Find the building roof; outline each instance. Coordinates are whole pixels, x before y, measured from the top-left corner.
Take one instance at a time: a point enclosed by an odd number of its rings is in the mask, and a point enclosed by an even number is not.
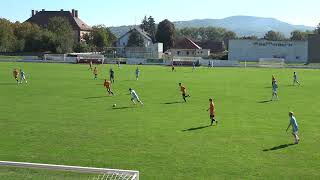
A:
[[[225,47],[224,42],[222,41],[218,41],[206,40],[208,41],[198,42],[196,43],[199,44],[202,48],[206,49],[210,49],[211,54],[212,53],[215,53],[222,52],[226,50]]]
[[[133,31],[137,31],[139,33],[144,37],[149,40],[152,41],[152,39],[150,35],[146,32],[141,29],[142,28],[135,27],[131,29],[127,32],[118,38],[119,39],[121,39],[128,34],[132,33]]]
[[[75,16],[72,12],[66,11],[39,11],[27,20],[25,21],[28,22],[38,24],[39,26],[46,27],[48,24],[50,19],[54,17],[63,17],[67,19],[72,27],[75,29],[84,31],[88,31],[92,30],[92,28],[81,20],[81,19]]]
[[[184,39],[177,40],[173,48],[174,49],[203,49],[200,46],[190,39],[188,38],[182,38]]]

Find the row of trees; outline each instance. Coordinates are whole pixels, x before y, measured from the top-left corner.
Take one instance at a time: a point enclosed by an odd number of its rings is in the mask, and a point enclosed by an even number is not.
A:
[[[148,33],[151,37],[154,42],[156,41],[156,37],[155,39],[156,33],[156,24],[154,18],[151,16],[150,15],[148,19],[147,16],[145,16],[141,23],[140,28]]]
[[[199,28],[184,28],[177,30],[177,36],[180,37],[187,37],[201,42],[210,40],[213,41],[224,41],[225,45],[228,47],[228,43],[230,39],[234,39],[237,38],[236,32],[230,31],[224,28],[208,27],[201,27]]]
[[[72,28],[67,19],[60,17],[54,17],[50,19],[47,28],[42,28],[34,24],[28,23],[18,23],[20,22],[12,23],[5,19],[0,19],[0,52],[50,52],[55,53],[78,52],[103,51],[108,47],[112,46],[112,43],[116,41],[116,38],[108,28],[103,25],[94,26],[92,32],[83,36],[85,41],[79,42],[74,38],[76,37]],[[188,28],[176,29],[173,23],[166,19],[156,25],[153,16],[145,16],[141,23],[140,28],[149,34],[154,42],[160,42],[164,44],[164,50],[168,50],[174,46],[176,39],[183,37],[187,37],[199,41],[205,41],[209,40],[218,41],[224,41],[228,48],[228,40],[237,38],[244,39],[258,39],[258,36],[237,37],[236,33],[223,28],[208,27],[198,28]],[[291,34],[290,40],[306,40],[309,33],[316,33],[320,34],[320,24],[314,32],[306,31],[307,32],[297,31],[293,31]],[[129,39],[128,46],[135,46],[142,47],[144,44],[144,40],[140,33],[131,33]],[[264,39],[276,41],[283,40],[288,40],[281,32],[270,31],[265,34]]]
[[[278,41],[287,40],[300,41],[307,40],[308,34],[312,34],[317,32],[315,31],[304,31],[296,30],[292,32],[291,31],[291,36],[288,38],[286,38],[284,34],[280,32],[272,31],[268,31],[264,36],[262,39],[264,39],[272,41]],[[255,40],[260,39],[256,36],[242,36],[244,37],[240,37],[240,39],[251,39]]]
[[[85,40],[78,45],[80,45],[80,49],[79,47],[78,52],[101,52],[106,50],[106,48],[113,46],[113,44],[116,40],[117,39],[115,35],[110,31],[110,29],[103,25],[92,26],[92,32],[84,35],[83,39]]]
[[[223,41],[228,48],[229,39],[237,39],[235,38],[244,39],[260,39],[256,36],[251,36],[237,37],[236,33],[228,30],[224,28],[208,27],[194,28],[184,28],[176,30],[174,24],[167,19],[159,23],[157,28],[154,20],[151,15],[148,19],[145,15],[140,27],[152,36],[154,42],[160,42],[164,43],[164,49],[166,50],[174,46],[175,40],[183,37],[187,37],[197,41],[205,41],[209,40],[216,41]],[[292,32],[290,37],[286,38],[284,34],[280,32],[272,31],[267,32],[262,39],[270,40],[274,41],[289,40],[307,40],[308,34],[315,33],[320,35],[320,23],[316,29],[317,30],[311,31],[302,31],[296,30]],[[134,46],[137,44],[142,46],[143,42],[142,38],[138,35],[134,33],[134,40],[130,41],[130,46]]]
[[[166,19],[162,21],[156,26],[154,19],[150,15],[149,19],[145,16],[141,23],[140,28],[146,32],[150,35],[154,42],[160,42],[164,44],[164,50],[169,49],[174,46],[176,40],[181,38],[186,37],[199,41],[213,40],[214,41],[224,41],[227,46],[229,41],[227,40],[237,38],[236,33],[227,30],[223,28],[208,27],[204,28],[190,28],[176,29],[173,23]],[[143,46],[143,39],[139,33],[133,32],[129,38],[128,46],[132,47],[133,46]]]
[[[47,52],[58,53],[77,52],[100,51],[109,46],[114,42],[116,38],[109,29],[101,25],[93,27],[93,31],[89,34],[84,36],[85,42],[78,42],[72,27],[67,19],[60,17],[54,17],[50,19],[46,29],[38,26],[38,25],[26,22],[22,23],[18,22],[12,23],[5,19],[0,19],[0,52]]]
[[[297,30],[296,30],[292,32],[291,31],[291,35],[289,39],[285,37],[285,35],[284,34],[280,32],[270,31],[265,34],[264,39],[269,40],[275,41],[288,40],[294,40],[298,41],[307,40],[308,34],[311,34],[315,32],[309,31],[305,31],[305,32]]]

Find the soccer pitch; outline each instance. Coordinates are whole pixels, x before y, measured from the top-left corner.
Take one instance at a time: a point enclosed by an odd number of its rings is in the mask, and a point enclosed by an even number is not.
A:
[[[93,80],[93,75],[87,65],[24,63],[0,63],[0,126],[1,130],[0,141],[0,160],[109,168],[139,170],[141,179],[200,179],[320,179],[320,135],[319,131],[320,83],[320,71],[299,69],[219,68],[199,68],[193,73],[191,67],[177,67],[177,72],[171,72],[171,67],[149,66],[140,66],[141,74],[139,81],[135,80],[135,66],[126,66],[99,65],[99,80]],[[300,145],[286,145],[294,142],[290,131],[285,132],[289,122],[288,111],[294,111],[298,122],[301,141]],[[115,70],[114,97],[108,96],[102,82],[107,77],[110,66]],[[208,127],[210,121],[208,112],[209,98],[214,98],[219,126]],[[13,68],[24,68],[29,84],[16,85],[12,75]],[[268,102],[271,98],[271,74],[276,75],[279,86],[279,101]],[[134,88],[145,106],[132,106],[128,88]],[[179,81],[184,83],[191,97],[184,104],[178,86]],[[19,173],[9,168],[0,168],[0,179],[8,174]],[[293,71],[297,72],[302,86],[292,86]],[[116,109],[111,106],[117,104]]]

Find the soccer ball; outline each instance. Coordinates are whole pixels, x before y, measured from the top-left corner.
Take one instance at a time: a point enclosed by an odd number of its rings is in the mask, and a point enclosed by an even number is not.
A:
[[[113,104],[113,107],[116,107],[116,104]]]

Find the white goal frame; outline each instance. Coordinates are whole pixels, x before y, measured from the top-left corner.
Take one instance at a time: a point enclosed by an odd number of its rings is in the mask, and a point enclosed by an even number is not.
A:
[[[259,58],[259,66],[264,67],[275,67],[279,68],[284,67],[285,63],[285,59],[281,58]]]
[[[100,180],[101,179],[107,179],[107,178],[116,176],[116,179],[123,180],[121,179],[130,180],[139,180],[139,171],[127,170],[114,169],[100,168],[87,167],[73,166],[60,165],[46,164],[33,163],[21,162],[3,161],[0,161],[0,166],[7,167],[25,168],[32,169],[39,169],[57,171],[73,172],[80,173],[86,173],[99,175],[94,179]]]

